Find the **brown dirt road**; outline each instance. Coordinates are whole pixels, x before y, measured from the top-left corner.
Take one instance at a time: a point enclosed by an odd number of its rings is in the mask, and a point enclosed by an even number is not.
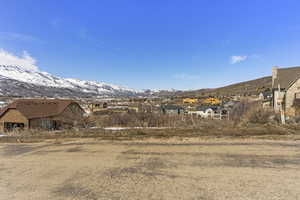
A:
[[[293,200],[300,199],[300,141],[230,140],[173,139],[166,140],[155,140],[123,142],[98,141],[90,139],[79,139],[72,141],[67,141],[57,144],[52,141],[32,144],[0,144],[0,200],[7,200],[18,199],[23,200],[60,199],[64,200],[105,199],[143,200],[154,199],[172,200],[177,199],[199,200],[228,199],[262,200],[289,199]]]

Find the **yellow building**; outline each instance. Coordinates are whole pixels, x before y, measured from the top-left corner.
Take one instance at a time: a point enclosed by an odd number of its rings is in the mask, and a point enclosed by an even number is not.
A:
[[[205,104],[213,105],[217,105],[221,104],[221,101],[219,99],[211,97],[204,99],[203,102]]]
[[[183,101],[183,103],[197,103],[198,101],[198,99],[194,98],[184,98]]]

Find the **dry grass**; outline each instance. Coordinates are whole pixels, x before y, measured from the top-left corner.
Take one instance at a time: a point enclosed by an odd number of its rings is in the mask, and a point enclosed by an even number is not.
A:
[[[101,115],[93,115],[89,118],[89,122],[91,126],[104,127],[142,127],[171,127],[175,128],[182,127],[195,127],[203,121],[200,117],[194,117],[190,115],[166,115],[159,113],[155,113],[133,112],[127,113],[113,113]]]
[[[100,140],[132,140],[152,138],[170,138],[175,137],[188,138],[186,137],[195,138],[201,138],[205,137],[216,138],[247,138],[252,137],[268,139],[293,139],[295,140],[300,139],[300,126],[296,124],[290,125],[280,126],[276,124],[265,124],[243,123],[236,125],[232,122],[216,120],[202,120],[196,127],[170,128],[152,128],[128,129],[116,131],[99,128],[92,128],[73,129],[53,132],[37,131],[30,131],[20,132],[12,134],[8,137],[0,137],[0,142],[16,142],[20,143],[39,142],[49,139],[54,139],[58,144],[62,139],[73,138],[96,138]]]

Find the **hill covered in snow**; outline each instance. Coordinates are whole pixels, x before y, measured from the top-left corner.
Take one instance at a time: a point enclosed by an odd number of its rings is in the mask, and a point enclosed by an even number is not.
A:
[[[81,80],[77,79],[63,78],[52,75],[46,72],[43,72],[37,69],[32,69],[20,66],[12,65],[0,65],[0,95],[9,96],[31,96],[64,97],[72,97],[95,96],[133,96],[144,95],[143,91],[139,91],[102,82]]]
[[[43,97],[76,97],[101,96],[99,97],[107,96],[111,97],[116,96],[131,96],[144,95],[144,91],[139,91],[102,82],[81,80],[77,79],[63,78],[41,71],[36,64],[36,59],[32,57],[29,53],[25,51],[19,56],[6,51],[0,48],[0,95],[5,96],[13,96],[36,97],[36,96]]]

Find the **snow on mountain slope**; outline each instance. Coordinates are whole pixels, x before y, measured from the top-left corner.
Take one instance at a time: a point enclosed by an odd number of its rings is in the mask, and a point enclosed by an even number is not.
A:
[[[48,73],[33,69],[29,69],[18,66],[6,65],[0,65],[0,79],[4,77],[8,79],[16,80],[21,82],[45,87],[49,87],[69,89],[83,93],[88,93],[98,95],[136,95],[143,92],[139,91],[101,82],[91,81],[86,81],[75,79],[70,79],[62,78],[52,75]],[[1,85],[0,88],[1,90]]]

